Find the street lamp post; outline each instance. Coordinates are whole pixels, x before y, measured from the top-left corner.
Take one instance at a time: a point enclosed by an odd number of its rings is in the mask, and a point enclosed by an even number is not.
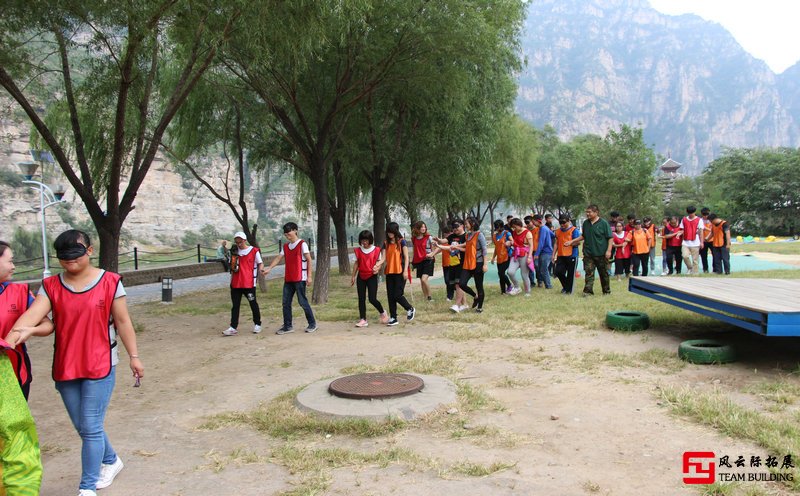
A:
[[[63,198],[65,191],[62,186],[56,186],[55,191],[45,184],[32,179],[39,164],[36,162],[27,161],[18,163],[24,177],[23,184],[31,185],[31,188],[39,191],[40,199],[42,245],[44,264],[43,278],[49,277],[51,273],[49,269],[49,263],[47,245],[46,222],[46,216],[45,212],[46,208],[64,201]]]

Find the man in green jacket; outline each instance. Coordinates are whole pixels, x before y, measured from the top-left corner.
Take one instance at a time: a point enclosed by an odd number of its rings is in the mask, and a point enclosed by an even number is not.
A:
[[[572,246],[584,242],[583,253],[583,260],[585,276],[584,296],[593,295],[594,273],[596,269],[599,274],[603,294],[610,294],[610,279],[608,271],[608,266],[611,255],[613,235],[609,223],[600,217],[598,205],[590,205],[584,210],[587,218],[583,223],[580,237],[564,243],[564,246]]]

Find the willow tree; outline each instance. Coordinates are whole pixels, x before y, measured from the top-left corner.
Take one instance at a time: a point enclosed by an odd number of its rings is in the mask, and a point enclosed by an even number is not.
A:
[[[117,270],[120,232],[156,155],[161,138],[194,86],[213,61],[219,48],[230,34],[238,13],[213,1],[163,0],[142,0],[135,2],[108,2],[100,0],[66,0],[61,2],[29,1],[5,2],[0,25],[0,83],[25,113],[87,209],[100,237],[100,266],[110,270]]]

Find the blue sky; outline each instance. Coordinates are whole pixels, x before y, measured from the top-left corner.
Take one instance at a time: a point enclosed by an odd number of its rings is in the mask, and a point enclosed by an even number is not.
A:
[[[731,33],[743,48],[755,57],[765,61],[774,72],[780,73],[800,60],[800,29],[797,24],[800,20],[800,1],[796,0],[649,0],[651,5],[660,12],[673,15],[692,13],[705,19],[719,23]]]

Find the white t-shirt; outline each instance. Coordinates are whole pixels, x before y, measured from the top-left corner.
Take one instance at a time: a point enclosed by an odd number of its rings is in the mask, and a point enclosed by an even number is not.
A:
[[[695,238],[690,240],[684,236],[682,243],[683,246],[692,247],[699,247],[704,230],[704,223],[702,217],[697,216],[698,221],[697,232]],[[679,227],[685,231],[684,223],[682,217]]]
[[[257,253],[256,251],[254,268],[256,268],[257,270],[258,265],[263,263],[260,250]],[[254,246],[248,246],[244,249],[240,249],[238,253],[241,256],[245,256],[249,254],[252,250]]]
[[[298,243],[302,242],[301,255],[301,260],[302,272],[301,281],[308,281],[308,262],[305,255],[311,253],[307,243],[305,243],[303,239],[299,239],[293,243],[289,243],[289,249],[293,250],[297,247]],[[283,245],[281,248],[281,255],[286,256]]]

